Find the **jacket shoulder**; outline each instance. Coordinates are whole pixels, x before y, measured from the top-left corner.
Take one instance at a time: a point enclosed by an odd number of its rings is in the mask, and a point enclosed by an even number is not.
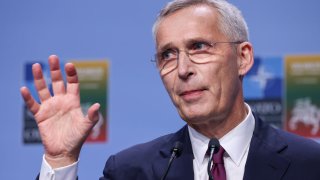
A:
[[[318,161],[319,164],[320,162],[320,144],[314,140],[310,139],[282,130],[277,129],[274,131],[276,131],[280,138],[281,139],[287,144],[287,148],[284,150],[284,154],[286,152],[287,154],[293,156],[290,158],[293,158],[299,160],[299,159],[304,161],[304,160],[308,159],[311,161]]]
[[[137,179],[141,180],[146,179],[154,179],[153,174],[152,164],[158,160],[162,158],[163,154],[160,153],[160,149],[171,149],[175,140],[181,138],[185,133],[187,128],[185,127],[179,130],[178,132],[165,135],[145,143],[138,144],[123,150],[109,157],[107,161],[103,172],[104,176],[102,179],[122,180],[127,179]]]
[[[320,177],[319,165],[320,163],[320,144],[313,140],[302,137],[280,129],[275,128],[265,123],[256,116],[255,128],[250,145],[249,152],[246,164],[245,177],[243,178],[247,180],[256,179],[281,179],[285,180],[306,179],[314,180]]]

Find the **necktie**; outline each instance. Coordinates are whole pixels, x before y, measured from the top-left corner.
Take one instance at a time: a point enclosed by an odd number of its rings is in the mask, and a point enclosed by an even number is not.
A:
[[[213,155],[213,166],[211,172],[213,176],[214,180],[226,180],[226,173],[224,165],[223,156],[223,155],[225,151],[221,146],[219,150],[217,153]]]

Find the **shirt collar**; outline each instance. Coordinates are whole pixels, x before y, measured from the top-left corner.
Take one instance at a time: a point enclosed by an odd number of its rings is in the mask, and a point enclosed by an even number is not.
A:
[[[248,150],[254,129],[254,125],[255,123],[253,114],[249,105],[245,104],[247,108],[248,113],[244,120],[238,125],[221,138],[219,140],[220,144],[225,150],[233,162],[239,167],[241,160],[244,156],[246,151]],[[208,144],[210,140],[209,138],[196,131],[196,130],[189,126],[188,126],[190,138],[195,159],[200,163],[204,162],[205,155],[208,148]]]
[[[205,158],[205,155],[208,148],[208,144],[210,139],[196,131],[196,130],[189,126],[188,125],[190,139],[192,146],[192,148],[195,159],[198,163],[198,164],[202,164]]]

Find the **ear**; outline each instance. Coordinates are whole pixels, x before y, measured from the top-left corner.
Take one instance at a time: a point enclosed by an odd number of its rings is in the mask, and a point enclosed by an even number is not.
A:
[[[238,72],[240,77],[242,77],[250,70],[253,65],[254,61],[253,48],[252,44],[248,42],[242,42],[238,47]]]

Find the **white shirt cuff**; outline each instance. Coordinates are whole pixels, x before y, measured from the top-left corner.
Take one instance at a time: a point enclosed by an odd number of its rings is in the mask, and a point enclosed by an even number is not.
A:
[[[73,164],[66,166],[54,169],[52,169],[52,168],[45,159],[45,155],[43,155],[43,158],[40,173],[39,180],[66,180],[64,179],[72,180],[76,180],[77,176],[78,164],[79,161],[73,163]]]

